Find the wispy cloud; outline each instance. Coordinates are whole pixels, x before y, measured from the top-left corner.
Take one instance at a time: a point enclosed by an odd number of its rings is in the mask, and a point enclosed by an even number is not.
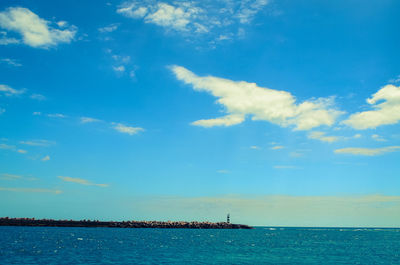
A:
[[[236,1],[214,0],[177,1],[170,3],[160,1],[148,0],[133,0],[124,2],[117,10],[118,13],[130,18],[143,20],[146,23],[154,24],[163,28],[169,32],[171,31],[178,32],[186,36],[208,36],[215,42],[232,38],[235,35],[239,35],[239,31],[243,36],[243,25],[247,25],[253,20],[257,13],[263,9],[269,2],[265,0],[246,0]]]
[[[400,120],[400,86],[390,85],[386,85],[373,95],[371,98],[367,99],[367,103],[371,105],[373,109],[368,111],[360,112],[352,115],[346,120],[343,123],[352,127],[360,130],[364,129],[375,128],[379,126],[393,124],[397,124]]]
[[[253,120],[261,120],[270,122],[284,127],[289,126],[295,126],[295,130],[307,130],[324,125],[329,126],[333,125],[337,117],[342,113],[334,108],[334,98],[320,98],[315,100],[305,101],[297,105],[295,98],[289,92],[260,87],[254,83],[250,83],[243,81],[236,81],[210,76],[200,77],[183,67],[177,66],[170,67],[177,79],[193,86],[194,90],[207,92],[218,98],[216,102],[225,108],[227,115],[220,118],[209,119],[196,121],[191,124],[204,127],[225,126],[230,126],[241,123],[249,116]]]
[[[16,148],[17,147],[13,145],[3,144],[5,143],[0,143],[0,149],[5,149],[12,150]]]
[[[44,95],[38,94],[33,94],[29,97],[32,99],[39,100],[37,101],[42,101],[46,100],[46,97]]]
[[[2,62],[14,67],[20,67],[23,65],[17,61],[17,60],[9,58],[2,58],[1,60],[0,58],[0,62]],[[0,40],[1,41],[1,38]],[[1,46],[1,43],[0,44]]]
[[[337,154],[349,154],[353,155],[372,156],[381,155],[386,153],[398,151],[400,150],[400,146],[387,146],[389,147],[375,148],[360,148],[354,147],[338,149],[337,149],[333,151]]]
[[[230,171],[225,169],[220,169],[222,170],[218,170],[215,172],[222,174],[226,174],[230,173]]]
[[[340,138],[336,136],[326,136],[324,132],[317,131],[313,131],[308,134],[308,138],[311,139],[320,140],[318,141],[326,142],[330,143],[338,141]]]
[[[133,127],[129,126],[119,123],[111,123],[114,124],[113,128],[119,132],[124,133],[131,135],[137,134],[138,133],[144,131],[144,129],[140,127]]]
[[[89,117],[81,117],[80,120],[81,123],[90,123],[101,122],[101,120]]]
[[[58,176],[58,178],[66,182],[70,182],[79,184],[84,185],[90,186],[107,187],[110,185],[108,184],[97,184],[89,181],[85,179],[79,178],[75,178],[64,176]]]
[[[113,70],[116,72],[121,73],[125,72],[125,67],[122,65],[118,66],[113,66]]]
[[[9,37],[8,36],[7,32],[3,31],[0,31],[0,45],[6,45],[15,44],[19,44],[21,41],[15,38]]]
[[[15,152],[22,154],[25,154],[29,152],[27,151],[26,150],[17,148],[17,146],[13,145],[3,144],[5,143],[0,143],[0,149],[7,150]]]
[[[4,93],[4,95],[9,97],[10,96],[15,96],[25,93],[25,89],[21,89],[21,90],[14,89],[6,85],[4,85],[0,84],[0,93]]]
[[[0,179],[5,180],[26,180],[30,181],[37,180],[36,178],[30,177],[26,177],[19,175],[5,173],[1,173],[3,174],[0,174]]]
[[[6,112],[6,110],[4,108],[0,108],[0,115]]]
[[[53,118],[66,118],[67,116],[63,114],[59,113],[55,113],[51,114],[47,114],[48,117]]]
[[[277,150],[285,148],[285,147],[281,145],[277,145],[270,148],[272,150]]]
[[[21,141],[18,143],[31,146],[41,146],[46,147],[52,145],[56,144],[55,143],[54,141],[45,140],[41,139],[37,140],[31,140]]]
[[[50,193],[59,194],[63,192],[60,190],[47,189],[39,188],[16,188],[0,187],[0,191],[18,192],[31,193]]]
[[[114,23],[109,25],[108,26],[102,27],[98,29],[100,31],[98,32],[105,33],[109,33],[114,31],[118,29],[119,25],[118,23]]]
[[[44,156],[41,160],[41,161],[45,162],[50,160],[50,156],[48,155]]]
[[[6,44],[19,43],[20,41],[29,46],[37,48],[46,48],[57,45],[61,43],[70,43],[74,38],[77,30],[75,26],[70,26],[65,28],[66,24],[62,22],[62,25],[53,22],[53,23],[42,18],[28,9],[21,7],[11,7],[0,13],[0,27],[8,31],[16,32],[20,34],[23,40],[11,39],[4,36],[1,44]]]
[[[254,146],[250,146],[250,149],[255,149],[257,150],[262,149],[258,146],[252,145]]]
[[[400,83],[400,75],[398,75],[398,76],[394,78],[389,80],[389,83],[395,84]]]
[[[381,136],[377,134],[373,134],[371,137],[373,140],[381,142],[385,142],[387,140],[385,139]]]
[[[112,50],[108,50],[108,52],[111,56],[113,63],[112,69],[120,76],[125,75],[123,74],[128,73],[131,78],[135,79],[136,75],[136,71],[138,68],[138,66],[132,63],[132,60],[130,56],[113,54]]]

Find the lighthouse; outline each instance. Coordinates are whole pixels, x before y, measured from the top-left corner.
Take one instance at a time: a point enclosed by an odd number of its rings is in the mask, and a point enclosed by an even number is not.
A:
[[[230,221],[230,214],[228,212],[227,217],[227,221],[226,221],[229,225]]]

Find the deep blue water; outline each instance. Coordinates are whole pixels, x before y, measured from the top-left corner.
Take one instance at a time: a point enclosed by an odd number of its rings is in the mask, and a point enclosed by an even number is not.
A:
[[[285,228],[257,228],[253,230],[213,230],[177,229],[129,229],[107,228],[0,227],[0,265],[13,264],[364,264],[400,264],[400,229],[363,229]]]

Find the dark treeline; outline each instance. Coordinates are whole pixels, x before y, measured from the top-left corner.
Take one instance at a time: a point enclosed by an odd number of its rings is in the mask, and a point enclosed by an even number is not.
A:
[[[181,228],[204,229],[251,229],[252,227],[245,225],[222,222],[215,223],[209,222],[198,222],[194,221],[190,222],[182,221],[170,221],[166,222],[156,221],[109,221],[87,220],[82,220],[78,221],[74,220],[60,220],[46,219],[24,218],[13,218],[5,217],[0,219],[0,226],[31,226],[64,227],[105,227],[128,228]]]

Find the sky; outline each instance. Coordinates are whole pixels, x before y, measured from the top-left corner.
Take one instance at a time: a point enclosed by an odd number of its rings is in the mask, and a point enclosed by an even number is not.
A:
[[[400,2],[394,0],[358,1],[221,0],[163,1],[152,0],[88,1],[3,0],[0,4],[0,216],[66,219],[224,221],[229,212],[232,222],[266,226],[339,226],[400,227],[400,37],[398,33]]]

